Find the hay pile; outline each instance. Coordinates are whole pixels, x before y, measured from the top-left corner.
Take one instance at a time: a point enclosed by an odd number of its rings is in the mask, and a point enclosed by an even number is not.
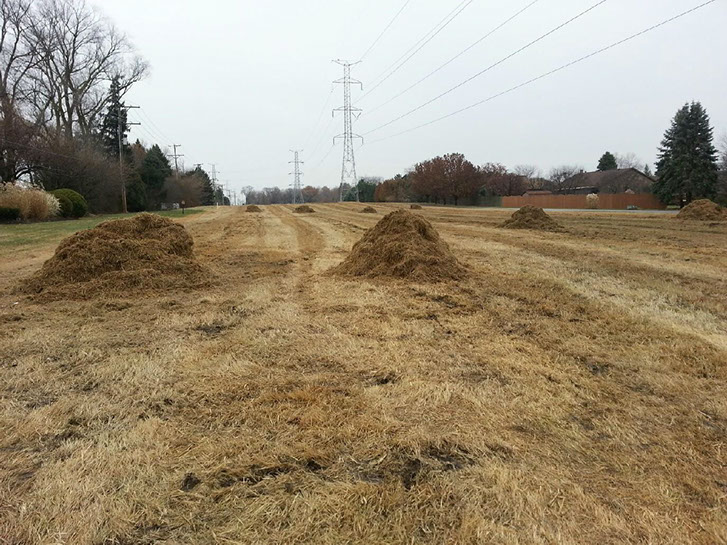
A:
[[[404,278],[421,282],[460,279],[465,276],[466,270],[458,261],[446,243],[440,239],[439,235],[430,222],[419,216],[404,210],[398,210],[387,215],[365,234],[354,246],[348,258],[331,271],[335,274],[347,276],[384,277]]]
[[[82,299],[105,294],[120,294],[129,295],[151,290],[182,289],[201,286],[206,283],[207,275],[193,256],[193,240],[182,225],[174,222],[167,218],[152,214],[141,214],[131,218],[104,222],[92,229],[79,232],[65,239],[59,244],[53,257],[46,261],[40,270],[31,277],[19,288],[20,292],[39,295],[46,299]]]
[[[681,210],[677,215],[678,219],[705,221],[727,221],[727,209],[724,208],[708,199],[701,199],[692,202]]]
[[[294,211],[296,213],[313,213],[315,212],[313,208],[307,205],[303,205],[296,207]]]
[[[253,213],[258,213],[262,212],[262,210],[259,206],[255,205],[248,205],[246,208],[246,212]]]
[[[541,208],[535,207],[530,205],[526,205],[518,210],[506,221],[501,226],[502,228],[513,229],[526,229],[546,231],[552,231],[556,232],[564,230],[562,226],[554,220]]]
[[[377,213],[377,210],[374,208],[370,206],[367,206],[360,211],[362,213]]]
[[[410,204],[410,209],[421,210],[422,208],[423,207],[417,204],[412,204],[411,206]]]

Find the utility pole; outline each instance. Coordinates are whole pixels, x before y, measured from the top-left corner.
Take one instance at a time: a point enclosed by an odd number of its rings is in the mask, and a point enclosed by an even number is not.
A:
[[[341,183],[339,193],[339,201],[343,201],[343,188],[344,184],[349,183],[354,189],[356,200],[359,201],[353,141],[355,139],[360,139],[363,143],[363,137],[353,133],[353,112],[361,112],[362,110],[353,106],[351,102],[351,84],[360,85],[362,91],[364,87],[360,81],[352,79],[350,75],[351,67],[359,62],[352,63],[344,60],[339,59],[332,61],[344,67],[344,78],[334,81],[334,84],[343,84],[344,90],[344,105],[336,109],[331,113],[335,116],[335,111],[342,111],[344,119],[344,132],[340,135],[334,137],[334,146],[337,139],[342,138],[344,142],[342,166]]]
[[[177,144],[172,144],[174,151],[173,158],[174,156],[175,168],[175,176],[178,180],[179,176],[178,159],[178,158],[183,157],[185,156],[182,154],[181,155],[177,154],[177,148],[182,146]]]
[[[218,198],[217,193],[217,179],[216,164],[211,164],[212,170],[212,184],[214,195],[215,202],[216,206],[219,206]]]
[[[127,110],[141,108],[138,106],[122,106],[120,103],[117,112],[117,131],[119,154],[119,168],[121,180],[121,188],[122,210],[123,213],[128,213],[126,189],[126,182],[124,177],[123,160],[123,140],[124,136],[122,128],[122,109],[126,119]],[[130,122],[126,122],[127,127],[133,125],[141,125],[141,123]]]
[[[303,195],[302,194],[300,178],[303,174],[300,170],[300,164],[305,164],[299,160],[299,154],[301,150],[290,150],[294,155],[294,160],[288,162],[294,164],[294,172],[288,174],[294,175],[293,190],[293,204],[304,203]]]

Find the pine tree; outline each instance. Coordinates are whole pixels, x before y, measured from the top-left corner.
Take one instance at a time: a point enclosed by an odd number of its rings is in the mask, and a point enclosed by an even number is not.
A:
[[[203,184],[202,189],[201,205],[206,206],[215,205],[215,194],[211,179],[206,171],[199,166],[198,166],[189,174],[199,177],[202,181]]]
[[[660,147],[657,165],[658,180],[654,183],[653,192],[666,204],[678,199],[681,206],[699,198],[715,198],[718,177],[717,162],[717,152],[713,144],[713,133],[708,114],[698,101],[683,106],[676,114],[670,127],[665,134]]]
[[[650,165],[647,162],[644,167],[643,173],[647,176],[652,177],[653,177],[653,173],[652,173]]]
[[[110,156],[118,160],[119,156],[119,147],[118,143],[119,135],[119,117],[120,115],[121,133],[124,155],[128,159],[129,147],[126,143],[126,136],[129,130],[127,116],[127,111],[124,104],[121,100],[120,92],[119,77],[115,76],[112,80],[109,91],[108,107],[100,128],[100,137],[102,146]]]
[[[164,197],[164,181],[173,174],[169,161],[161,150],[159,146],[155,144],[148,151],[142,164],[141,172],[141,176],[146,188],[147,202],[147,206],[154,209],[158,208]]]
[[[612,153],[607,151],[603,155],[600,159],[598,165],[597,169],[600,171],[613,170],[618,168],[616,157]]]

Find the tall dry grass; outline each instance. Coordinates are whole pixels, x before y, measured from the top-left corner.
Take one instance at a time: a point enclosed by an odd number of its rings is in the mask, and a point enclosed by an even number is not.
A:
[[[60,204],[57,198],[43,190],[20,187],[12,184],[4,184],[0,186],[0,206],[19,209],[22,220],[44,220],[57,215],[60,210]]]

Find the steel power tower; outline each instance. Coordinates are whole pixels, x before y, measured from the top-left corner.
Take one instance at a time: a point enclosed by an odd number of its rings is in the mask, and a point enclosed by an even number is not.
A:
[[[290,150],[294,155],[294,160],[288,162],[294,164],[294,172],[290,173],[290,174],[294,175],[293,190],[293,204],[304,203],[301,186],[300,177],[302,176],[302,172],[300,170],[300,165],[305,163],[299,160],[299,154],[301,150]]]
[[[363,137],[353,133],[353,113],[363,111],[351,105],[351,84],[358,85],[363,89],[363,85],[360,81],[352,79],[350,75],[351,67],[359,62],[352,63],[341,59],[332,61],[344,67],[344,78],[334,81],[334,84],[343,84],[344,92],[344,106],[334,109],[332,113],[334,116],[336,111],[342,111],[344,119],[344,132],[334,138],[334,146],[338,139],[342,138],[344,142],[342,166],[341,183],[339,193],[339,201],[343,201],[343,190],[344,184],[350,184],[354,189],[357,201],[359,200],[353,143],[354,139],[360,139],[363,143]]]

